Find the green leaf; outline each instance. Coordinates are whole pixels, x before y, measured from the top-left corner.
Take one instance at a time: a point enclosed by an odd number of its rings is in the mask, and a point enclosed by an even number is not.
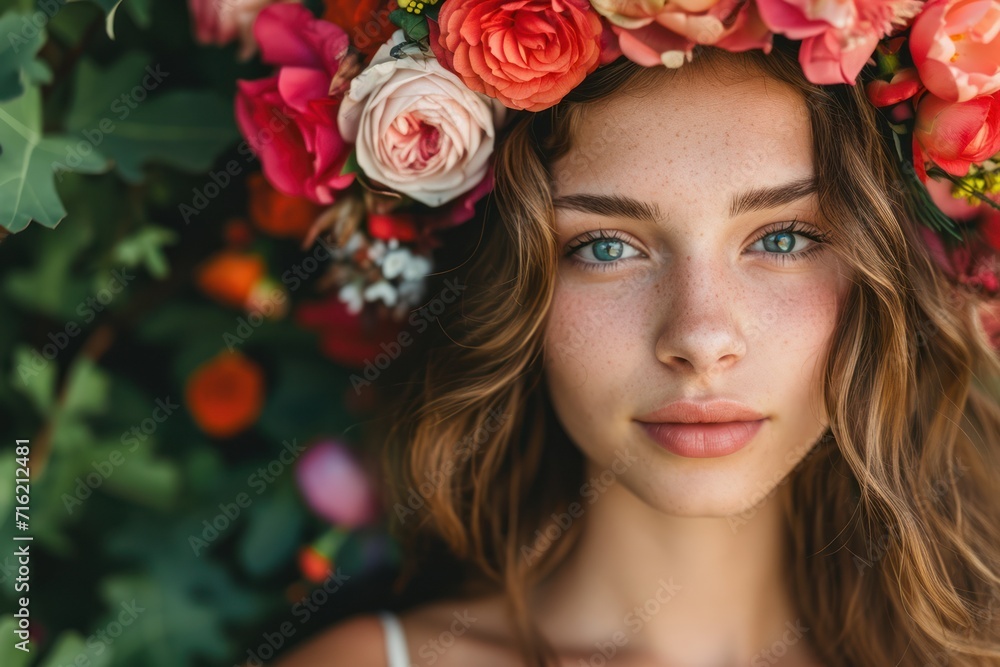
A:
[[[136,446],[134,453],[131,447],[122,448],[114,447],[120,451],[125,461],[105,482],[107,492],[126,500],[138,503],[145,506],[163,510],[169,509],[177,498],[181,483],[181,473],[176,463],[169,460],[153,458],[151,447],[152,439]]]
[[[128,0],[125,6],[132,18],[139,27],[144,28],[150,27],[151,19],[151,0]]]
[[[44,416],[50,414],[54,401],[54,394],[58,368],[56,364],[48,361],[34,350],[26,346],[20,346],[15,350],[12,366],[11,386],[15,387],[30,399],[40,415]]]
[[[168,228],[149,224],[131,236],[119,242],[113,250],[113,258],[129,267],[133,267],[143,264],[152,276],[158,279],[164,279],[169,273],[169,265],[162,249],[164,246],[175,243],[178,239],[177,234]]]
[[[428,36],[427,20],[425,16],[408,12],[404,9],[399,8],[392,11],[389,16],[392,22],[403,29],[406,36],[409,41],[417,41]]]
[[[86,357],[79,357],[70,369],[66,380],[65,395],[61,410],[65,415],[86,416],[105,413],[107,407],[107,399],[109,387],[109,380],[105,372],[90,359]]]
[[[10,269],[4,284],[6,294],[20,306],[34,312],[39,312],[65,324],[63,329],[72,322],[82,329],[89,322],[79,318],[83,315],[80,306],[87,307],[88,288],[82,281],[74,280],[71,270],[73,265],[90,247],[93,241],[93,230],[86,220],[80,220],[81,224],[73,224],[57,233],[42,229],[35,230],[36,235],[41,237],[34,240],[36,254],[32,264],[22,269]]]
[[[357,159],[356,150],[351,150],[346,159],[343,167],[341,170],[340,175],[344,175],[361,171]]]
[[[115,160],[118,173],[129,183],[136,184],[143,180],[142,167],[144,163],[153,161],[193,173],[205,172],[211,167],[218,155],[238,138],[230,99],[213,92],[191,91],[174,91],[161,94],[149,94],[173,74],[159,66],[146,66],[147,56],[131,52],[103,70],[90,61],[82,61],[76,71],[74,94],[66,120],[67,130],[91,137],[104,153]],[[95,91],[114,91],[102,96]]]
[[[24,83],[34,84],[49,83],[52,79],[52,72],[45,63],[36,59],[36,55],[46,40],[45,30],[37,28],[31,19],[31,15],[10,12],[0,17],[0,35],[5,35],[6,39],[0,40],[0,102],[12,99],[24,93]]]
[[[303,515],[300,505],[290,484],[283,484],[270,496],[251,496],[255,503],[249,508],[249,525],[239,546],[239,556],[245,570],[252,575],[259,576],[269,573],[291,558],[300,541]]]
[[[79,664],[75,662],[81,655],[86,657],[88,667],[105,667],[110,664],[113,656],[113,646],[109,646],[102,643],[104,650],[98,655],[96,651],[91,651],[85,644],[84,640],[80,634],[73,630],[62,633],[46,659],[39,667],[62,667],[66,665]]]
[[[123,0],[89,0],[98,5],[106,14],[105,28],[108,35],[111,39],[115,39],[114,30],[114,18],[118,8],[121,4]],[[67,2],[79,2],[85,0],[67,0]]]
[[[0,635],[5,639],[0,646],[0,663],[6,667],[27,667],[30,659],[30,653],[19,650],[14,646],[15,642],[19,641],[13,633],[18,623],[11,613],[0,617]]]
[[[0,107],[0,225],[11,232],[21,231],[33,220],[47,227],[55,227],[67,214],[57,194],[52,173],[57,169],[90,173],[97,173],[106,169],[106,162],[93,147],[85,154],[77,153],[76,163],[67,167],[61,160],[66,159],[63,154],[71,155],[71,141],[64,137],[41,137],[41,102],[39,89],[32,85],[24,94]]]

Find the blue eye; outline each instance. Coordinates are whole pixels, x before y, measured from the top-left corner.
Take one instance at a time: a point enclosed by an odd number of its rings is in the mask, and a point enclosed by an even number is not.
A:
[[[763,234],[757,237],[751,247],[762,244],[763,250],[757,251],[766,255],[772,260],[781,263],[789,261],[799,261],[808,257],[821,250],[828,236],[827,232],[813,232],[799,227],[797,219],[777,229],[765,230]],[[801,237],[809,240],[805,244],[795,237]]]
[[[576,256],[581,264],[594,265],[603,265],[615,264],[618,260],[641,255],[642,253],[637,250],[615,231],[587,232],[582,239],[570,246],[568,254]],[[611,267],[599,266],[588,266],[587,268],[605,269]]]

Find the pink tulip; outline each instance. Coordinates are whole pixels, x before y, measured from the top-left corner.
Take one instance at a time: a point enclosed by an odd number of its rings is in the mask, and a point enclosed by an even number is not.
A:
[[[1000,90],[1000,0],[930,0],[914,21],[909,41],[910,51],[924,85],[936,96],[949,102],[962,102]]]
[[[354,528],[371,522],[378,514],[377,504],[370,480],[347,446],[336,440],[326,440],[313,445],[301,458],[296,469],[296,477],[303,496],[309,506],[316,514],[335,525]]]

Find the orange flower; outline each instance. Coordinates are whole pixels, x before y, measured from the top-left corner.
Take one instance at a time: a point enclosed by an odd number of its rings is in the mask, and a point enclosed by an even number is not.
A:
[[[388,40],[397,27],[389,18],[390,4],[387,0],[327,0],[325,11],[322,18],[338,25],[349,35],[352,43],[356,48],[368,57],[374,54],[381,44]],[[393,9],[397,3],[391,2]]]
[[[257,364],[238,353],[223,352],[201,365],[189,376],[185,389],[185,403],[194,420],[203,431],[212,437],[225,438],[235,435],[254,423],[258,418],[264,404],[264,381],[263,372]]]
[[[300,570],[307,580],[316,583],[322,583],[329,575],[333,566],[332,562],[325,556],[312,546],[305,546],[300,549],[298,553],[298,562]]]
[[[243,308],[259,283],[264,279],[266,270],[263,259],[257,255],[251,255],[229,250],[218,253],[209,259],[197,272],[196,281],[200,289],[209,296],[223,303],[239,308]]]
[[[306,199],[287,195],[278,191],[272,187],[260,172],[249,175],[247,182],[250,196],[249,209],[250,217],[260,230],[275,237],[289,237],[299,239],[304,238],[315,220],[323,208]]]

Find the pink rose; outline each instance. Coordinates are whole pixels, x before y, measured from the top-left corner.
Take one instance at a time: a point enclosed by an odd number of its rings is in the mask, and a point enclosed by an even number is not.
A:
[[[772,42],[770,30],[764,25],[753,3],[742,0],[591,0],[595,10],[609,21],[618,37],[621,50],[630,60],[645,66],[665,65],[674,69],[691,60],[693,47],[697,44],[710,44],[731,51],[742,51],[758,47],[769,53]]]
[[[470,90],[459,77],[444,67],[433,55],[414,52],[400,59],[390,56],[391,48],[406,41],[401,28],[375,54],[371,64],[354,79],[340,109],[339,126],[345,140],[356,143],[356,159],[365,175],[381,184],[428,206],[437,207],[471,190],[485,178],[497,130],[504,121],[507,110],[498,100]]]
[[[317,19],[305,8],[296,4],[278,4],[265,9],[259,14],[254,31],[265,62],[278,66],[277,75],[266,79],[238,82],[235,111],[238,124],[249,145],[261,160],[264,174],[274,187],[288,195],[304,197],[320,205],[334,202],[334,193],[353,183],[354,174],[340,175],[352,147],[341,136],[336,119],[341,100],[329,94],[331,82],[338,73],[350,68],[352,60],[346,57],[349,42],[347,34],[337,25]]]
[[[195,36],[200,43],[205,44],[225,45],[239,37],[241,44],[239,55],[240,60],[248,60],[257,49],[253,34],[253,24],[259,12],[265,7],[279,1],[293,2],[298,0],[188,0],[189,9],[193,19]]]
[[[429,20],[430,44],[438,59],[449,69],[458,75],[470,89],[496,98],[509,108],[539,111],[555,105],[597,67],[602,58],[604,28],[599,16],[586,0],[449,0],[442,5],[437,22]]]
[[[923,83],[934,95],[947,101],[960,102],[1000,90],[1000,0],[930,0],[914,21],[909,41],[910,51]]]
[[[961,243],[946,247],[940,235],[926,226],[921,226],[919,230],[927,246],[934,261],[954,283],[963,285],[980,294],[989,297],[1000,297],[1000,254],[982,239],[970,236]]]
[[[802,40],[799,52],[799,61],[808,80],[816,84],[855,83],[857,76],[873,53],[880,39],[906,24],[920,8],[920,1],[910,0],[756,0],[759,10],[765,24],[773,31],[794,40]]]
[[[972,163],[980,164],[1000,152],[1000,91],[991,95],[981,96],[965,102],[952,103],[927,92],[920,97],[917,106],[914,133],[914,140],[928,157],[945,171],[956,176],[966,176]],[[918,160],[922,160],[923,156],[914,156]]]
[[[348,447],[336,440],[329,440],[315,444],[303,455],[296,467],[296,477],[303,496],[309,506],[317,515],[334,524],[348,528],[354,528],[371,522],[378,515],[378,506],[372,486],[366,473],[356,460]]]

